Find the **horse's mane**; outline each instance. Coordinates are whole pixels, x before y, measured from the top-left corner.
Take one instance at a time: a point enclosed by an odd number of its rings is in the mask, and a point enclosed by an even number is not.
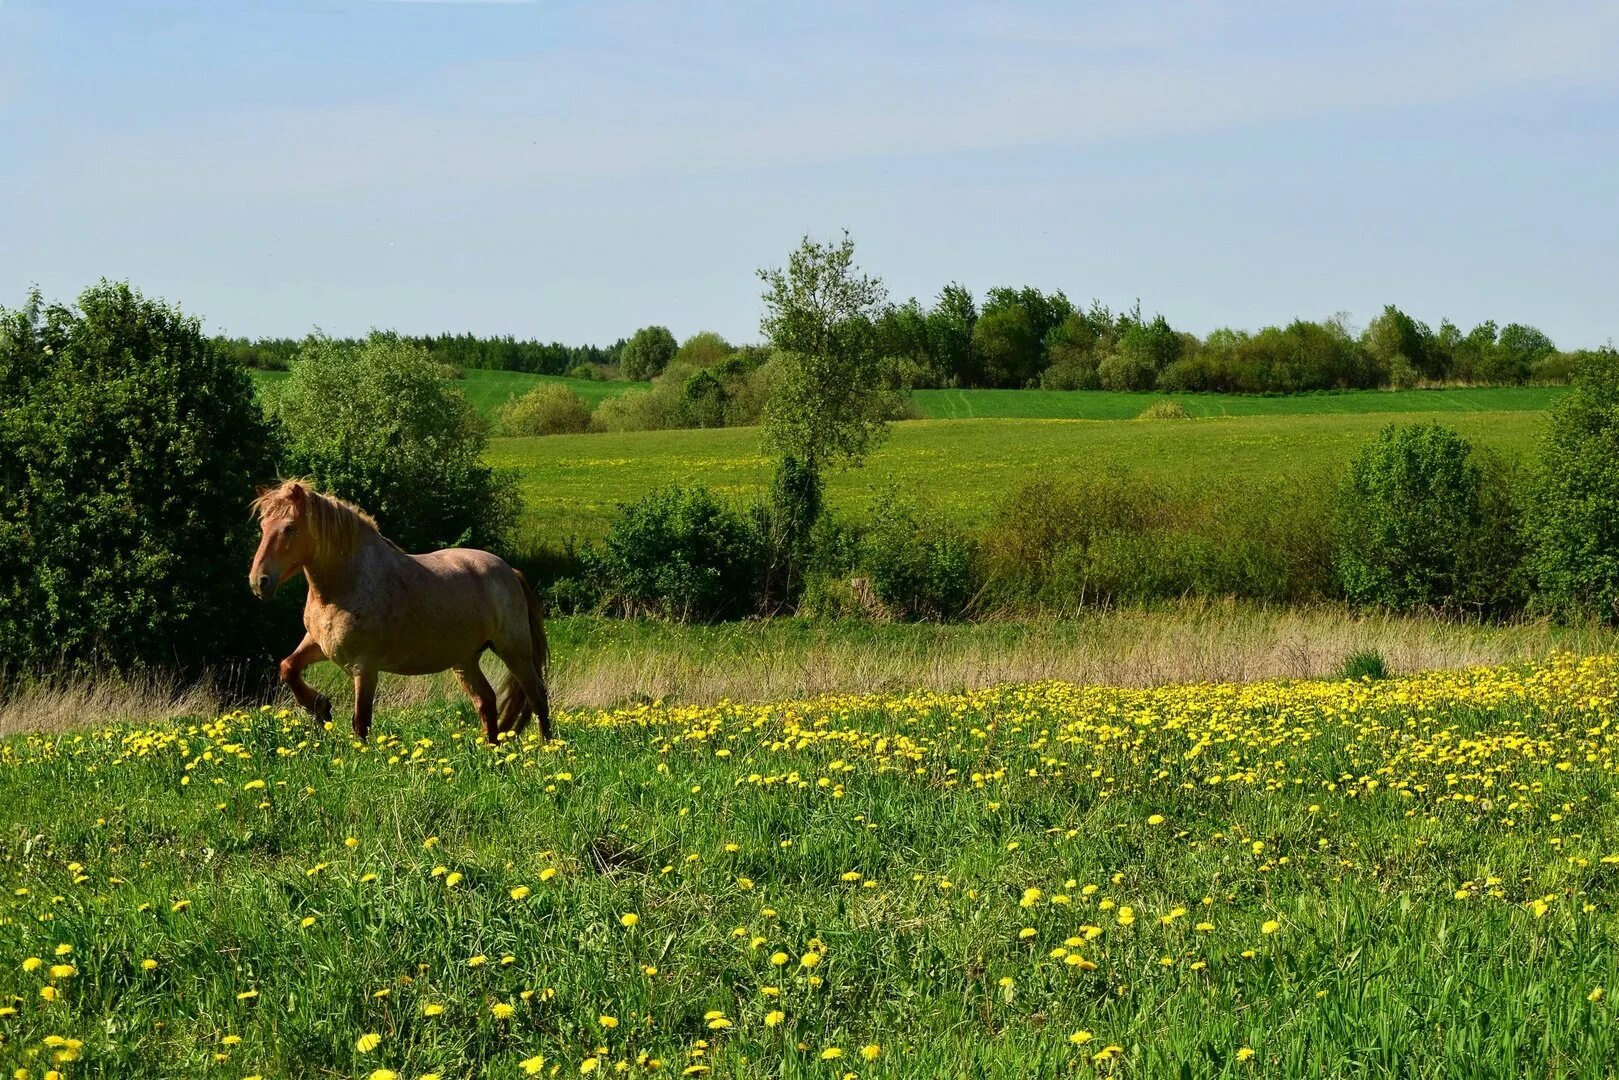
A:
[[[343,557],[352,554],[361,544],[367,533],[380,535],[375,520],[361,508],[336,496],[318,492],[309,480],[298,478],[290,478],[260,492],[250,505],[259,518],[293,517],[296,512],[292,490],[296,485],[304,491],[303,519],[318,555]]]

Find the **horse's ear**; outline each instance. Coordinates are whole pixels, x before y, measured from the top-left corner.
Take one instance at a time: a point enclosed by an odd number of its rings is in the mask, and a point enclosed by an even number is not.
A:
[[[302,484],[294,482],[288,490],[288,496],[292,503],[301,509],[305,505],[307,493]]]

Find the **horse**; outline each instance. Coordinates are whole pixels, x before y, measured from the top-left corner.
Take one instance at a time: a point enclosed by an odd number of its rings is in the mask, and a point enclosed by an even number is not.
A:
[[[328,659],[354,679],[353,733],[361,741],[369,736],[378,674],[426,675],[451,670],[474,702],[487,743],[496,743],[504,733],[519,734],[535,716],[543,739],[551,738],[546,672],[548,651],[540,601],[524,575],[496,555],[477,549],[451,548],[420,555],[408,554],[380,533],[373,518],[355,505],[315,490],[307,480],[291,479],[260,491],[250,505],[261,526],[261,538],[249,572],[250,589],[263,601],[301,570],[309,585],[302,618],[307,632],[295,650],[279,663],[279,675],[302,707],[323,723],[331,721],[331,701],[303,680],[303,669]],[[491,648],[509,670],[499,698],[480,668],[480,657]]]

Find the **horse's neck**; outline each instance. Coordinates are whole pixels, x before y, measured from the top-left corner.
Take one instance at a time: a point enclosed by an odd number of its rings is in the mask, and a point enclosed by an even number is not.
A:
[[[312,595],[321,603],[333,603],[345,596],[368,569],[373,569],[392,560],[406,557],[377,533],[365,532],[355,550],[345,555],[328,557],[306,563],[305,572]]]

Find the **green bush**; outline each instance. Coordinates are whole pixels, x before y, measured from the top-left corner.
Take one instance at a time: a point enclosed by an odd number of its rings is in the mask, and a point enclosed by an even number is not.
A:
[[[320,487],[355,502],[376,516],[383,532],[408,551],[461,545],[506,550],[520,505],[514,481],[482,463],[487,434],[477,413],[457,387],[439,378],[436,365],[426,350],[390,334],[374,333],[363,343],[349,346],[318,335],[306,340],[271,405],[288,438],[287,471],[308,476]]]
[[[1362,650],[1347,656],[1340,667],[1338,674],[1340,678],[1348,680],[1381,680],[1388,677],[1388,671],[1383,655],[1375,650]]]
[[[742,616],[757,611],[762,570],[762,540],[752,519],[719,503],[705,487],[658,489],[632,504],[621,505],[602,544],[586,551],[586,561],[604,597],[626,615],[648,614],[682,621],[711,620]]]
[[[951,619],[963,616],[976,591],[975,563],[976,545],[969,537],[939,520],[936,514],[921,515],[912,503],[889,491],[877,500],[859,546],[859,565],[868,575],[877,598],[892,616],[911,619]]]
[[[1522,550],[1518,517],[1506,468],[1493,456],[1474,450],[1466,440],[1451,430],[1435,424],[1384,427],[1377,440],[1356,456],[1341,487],[1337,527],[1336,571],[1344,592],[1352,602],[1401,610],[1422,607],[1503,611],[1520,601]]]
[[[43,305],[37,293],[18,311],[0,310],[0,573],[0,669],[16,675],[59,669],[162,667],[195,670],[203,664],[262,657],[263,614],[246,590],[245,577],[257,535],[245,512],[256,483],[273,476],[273,440],[245,372],[227,352],[204,335],[198,320],[123,284],[104,281],[82,292],[76,308]]]
[[[538,385],[521,396],[510,400],[500,409],[499,420],[501,432],[513,436],[535,436],[584,433],[593,429],[593,419],[589,405],[572,388],[560,383]]]
[[[1153,402],[1141,411],[1136,418],[1142,420],[1182,420],[1190,418],[1185,408],[1180,402],[1169,399],[1162,399]]]
[[[1619,622],[1619,355],[1611,348],[1584,355],[1574,370],[1573,389],[1554,409],[1542,449],[1540,469],[1529,521],[1532,548],[1531,565],[1538,607],[1565,615],[1595,617]]]

